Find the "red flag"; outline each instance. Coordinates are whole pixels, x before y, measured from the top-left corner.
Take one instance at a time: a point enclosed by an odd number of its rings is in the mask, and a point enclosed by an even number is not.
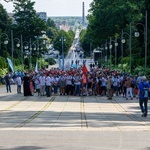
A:
[[[83,73],[87,73],[88,71],[86,66],[84,64],[82,68]]]

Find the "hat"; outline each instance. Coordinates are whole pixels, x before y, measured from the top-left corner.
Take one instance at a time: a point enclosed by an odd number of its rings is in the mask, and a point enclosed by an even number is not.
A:
[[[143,75],[142,80],[146,80],[146,76],[144,76]]]

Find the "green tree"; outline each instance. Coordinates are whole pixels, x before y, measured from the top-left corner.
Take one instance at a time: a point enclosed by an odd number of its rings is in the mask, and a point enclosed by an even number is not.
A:
[[[7,49],[9,44],[10,44],[10,42],[6,45],[5,46],[4,41],[7,39],[5,38],[9,38],[6,40],[10,41],[9,36],[10,32],[9,34],[9,29],[11,25],[11,23],[12,23],[10,18],[9,18],[7,13],[5,9],[4,9],[2,4],[0,4],[0,35],[1,41],[0,41],[1,43],[0,56],[7,57],[8,55]]]
[[[14,33],[14,37],[20,37],[22,34],[23,40],[23,42],[26,41],[28,42],[28,47],[30,47],[30,45],[33,47],[32,43],[34,43],[34,48],[35,46],[38,50],[39,49],[42,47],[43,36],[42,38],[43,32],[47,30],[47,26],[46,21],[43,20],[39,18],[39,17],[34,9],[34,6],[35,2],[31,2],[31,0],[19,0],[21,1],[16,1],[14,2],[14,6],[15,8],[13,12],[14,12],[14,16],[16,24],[14,24],[12,25],[12,29]],[[39,53],[39,57],[42,55],[40,54],[47,50],[45,48],[43,49],[38,51]],[[37,51],[32,51],[32,57],[37,57]],[[18,54],[16,53],[14,53],[14,57],[18,57]],[[30,42],[30,38],[32,42],[31,44]],[[26,61],[26,63],[29,63],[29,61]],[[20,57],[22,55],[20,54],[19,54]],[[21,51],[19,52],[21,53]],[[34,58],[33,59],[34,61]]]
[[[46,31],[47,27],[46,22],[43,20],[41,20],[34,9],[34,6],[35,2],[31,2],[31,0],[19,0],[21,1],[14,2],[14,8],[15,6],[14,13],[15,13],[14,16],[16,23],[17,32],[16,30],[15,32],[19,35],[21,35],[22,34],[25,40],[28,40],[30,38],[34,39],[35,36],[41,36],[43,33],[40,31]]]
[[[58,31],[54,28],[50,27],[49,26],[46,32],[46,34],[48,37],[49,38],[53,41],[55,37],[56,36]]]
[[[88,37],[87,30],[85,29],[81,31],[80,36],[80,40],[79,40],[82,47],[84,51],[84,53],[86,56],[90,56],[91,55],[90,48],[90,39]]]
[[[54,48],[60,52],[61,55],[62,53],[62,43],[63,41],[63,51],[65,55],[68,53],[70,46],[71,48],[72,40],[68,32],[63,31],[65,30],[60,30],[54,40],[53,44]],[[64,41],[61,40],[63,39]]]
[[[144,36],[139,37],[141,38],[135,39],[133,32],[136,27],[135,28],[136,23],[140,22],[144,24],[145,16],[145,10],[149,8],[149,4],[148,0],[139,0],[137,4],[136,0],[131,1],[129,0],[122,1],[118,0],[100,0],[102,1],[97,0],[93,0],[91,4],[91,9],[88,11],[90,12],[87,18],[89,22],[86,34],[83,41],[85,41],[89,38],[91,43],[94,48],[100,47],[106,43],[106,40],[109,41],[109,40],[111,36],[114,41],[115,37],[121,37],[121,29],[124,29],[124,32],[128,32],[129,34],[129,25],[131,22],[132,26],[132,55],[133,53],[132,61],[136,64],[134,67],[140,63],[144,61],[139,61],[139,58],[143,59],[144,55],[143,51],[144,47]],[[126,40],[126,42],[124,45],[124,56],[125,58],[129,58],[129,37],[125,36]],[[139,32],[140,30],[141,35],[144,33],[142,27],[138,27]],[[121,49],[119,43],[118,50]],[[114,54],[112,51],[112,56],[114,59]],[[119,50],[118,52],[119,56],[121,55]],[[107,50],[108,54],[109,56],[109,50],[108,52]],[[109,42],[108,41],[108,46],[109,46]],[[126,59],[127,61],[130,59]],[[126,63],[129,64],[129,62]]]
[[[10,18],[9,18],[6,10],[4,9],[2,4],[0,4],[0,32],[6,32],[11,23],[11,22]]]
[[[53,41],[55,37],[57,34],[58,30],[54,21],[50,18],[48,18],[47,23],[48,28],[47,29],[46,33],[48,37],[49,38]]]
[[[55,22],[50,18],[48,18],[47,23],[48,26],[53,28],[56,29],[57,29]]]
[[[70,35],[72,42],[75,36],[75,33],[71,30],[69,30],[68,33]]]

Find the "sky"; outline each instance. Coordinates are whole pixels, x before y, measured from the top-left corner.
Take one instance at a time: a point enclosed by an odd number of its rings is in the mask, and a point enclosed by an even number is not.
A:
[[[84,1],[85,9],[85,17],[88,13],[88,9],[90,8],[90,3],[94,0],[30,0],[35,2],[34,9],[38,12],[47,12],[47,16],[82,16],[82,4]],[[0,2],[4,7],[7,11],[8,12],[12,12],[13,8],[13,3],[11,2],[8,3],[3,0],[0,0]]]

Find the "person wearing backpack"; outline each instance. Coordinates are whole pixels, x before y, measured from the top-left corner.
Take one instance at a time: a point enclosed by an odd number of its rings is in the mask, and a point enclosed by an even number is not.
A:
[[[148,92],[150,91],[150,87],[145,76],[143,76],[141,81],[138,86],[138,89],[139,103],[142,114],[142,117],[147,117],[148,109],[147,105],[148,103]]]

